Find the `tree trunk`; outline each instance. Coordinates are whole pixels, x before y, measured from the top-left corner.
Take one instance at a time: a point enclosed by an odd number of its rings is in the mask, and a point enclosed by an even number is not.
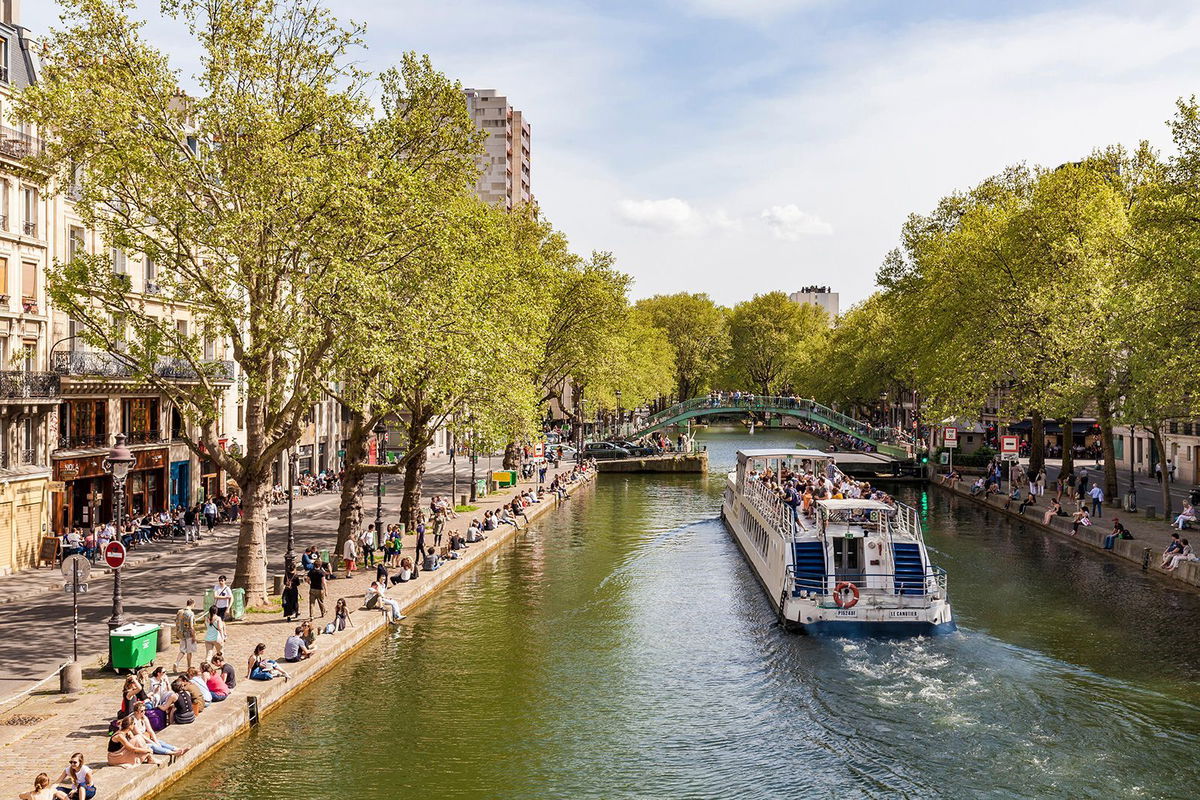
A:
[[[342,553],[346,541],[357,534],[362,524],[362,502],[360,489],[364,476],[359,467],[364,460],[367,429],[364,424],[364,417],[361,411],[351,409],[351,425],[345,445],[344,464],[344,473],[340,501],[338,534],[335,552]]]
[[[1032,479],[1045,467],[1045,428],[1044,419],[1040,411],[1031,411],[1030,458],[1028,470]]]
[[[1157,422],[1150,428],[1156,446],[1159,469],[1161,473],[1160,490],[1161,511],[1163,518],[1168,519],[1172,516],[1170,493],[1170,479],[1167,462],[1167,456],[1163,434],[1163,426],[1162,422]]]
[[[1064,477],[1072,473],[1074,469],[1073,442],[1073,417],[1068,417],[1063,421],[1062,428],[1063,445],[1062,464],[1060,471],[1060,477]]]
[[[266,543],[271,486],[264,469],[249,475],[239,485],[242,513],[233,588],[242,588],[245,592],[245,603],[247,608],[265,607],[267,600],[267,576]]]
[[[505,470],[514,470],[520,468],[522,449],[520,445],[515,442],[511,442],[506,445],[504,455],[503,466]]]
[[[1120,505],[1119,491],[1117,479],[1117,469],[1113,436],[1112,413],[1105,400],[1099,400],[1098,405],[1098,420],[1101,430],[1101,438],[1104,466],[1104,492],[1111,505],[1115,507]]]
[[[405,465],[403,493],[401,511],[401,520],[407,531],[415,530],[418,520],[418,516],[421,504],[421,495],[423,479],[427,458],[427,450],[417,442],[413,442],[410,437],[409,445],[412,456]],[[413,446],[420,449],[412,450]]]

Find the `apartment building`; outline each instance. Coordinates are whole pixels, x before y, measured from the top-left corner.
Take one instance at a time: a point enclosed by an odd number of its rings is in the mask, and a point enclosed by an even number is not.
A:
[[[15,3],[0,1],[0,574],[34,566],[42,535],[49,530],[50,484],[49,446],[53,438],[60,386],[59,378],[48,370],[49,333],[44,276],[50,256],[48,234],[51,225],[42,188],[28,179],[24,161],[43,146],[33,129],[12,119],[12,93],[34,82],[37,57],[25,30],[18,25]]]
[[[487,203],[500,206],[508,210],[534,201],[530,185],[530,151],[531,129],[523,114],[510,105],[507,97],[500,95],[493,89],[468,89],[463,90],[468,110],[476,126],[488,135],[484,144],[485,152],[481,159],[481,172],[476,189],[478,196]]]
[[[840,309],[839,293],[833,292],[829,286],[807,286],[796,292],[789,294],[789,298],[792,302],[812,304],[821,307],[829,316],[831,320],[838,316]]]

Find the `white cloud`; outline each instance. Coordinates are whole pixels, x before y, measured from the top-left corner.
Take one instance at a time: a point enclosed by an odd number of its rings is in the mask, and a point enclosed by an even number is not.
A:
[[[694,13],[706,16],[743,20],[763,20],[784,14],[802,10],[830,1],[828,0],[680,0],[680,4]]]
[[[715,231],[735,231],[743,229],[741,220],[730,216],[723,210],[711,212],[701,212],[684,200],[673,197],[659,200],[622,200],[617,207],[617,214],[620,219],[631,225],[676,235],[699,235]]]
[[[762,211],[760,216],[777,238],[789,241],[798,241],[802,236],[819,235],[830,235],[834,232],[832,226],[818,217],[803,211],[794,204],[772,206]]]

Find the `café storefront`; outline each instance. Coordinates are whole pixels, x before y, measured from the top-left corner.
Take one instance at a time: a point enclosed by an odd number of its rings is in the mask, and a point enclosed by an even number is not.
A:
[[[53,478],[64,486],[63,491],[55,493],[54,523],[56,532],[62,532],[76,526],[86,529],[112,519],[112,478],[102,469],[106,453],[92,456],[59,459],[53,462]],[[169,462],[168,451],[165,447],[133,451],[135,461],[126,480],[125,491],[125,519],[166,508],[169,482]]]

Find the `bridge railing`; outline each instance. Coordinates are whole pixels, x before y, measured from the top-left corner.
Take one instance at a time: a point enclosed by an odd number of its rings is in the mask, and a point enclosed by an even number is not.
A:
[[[647,418],[642,429],[653,428],[683,414],[697,410],[760,410],[764,411],[789,410],[801,411],[819,422],[823,422],[857,437],[870,444],[905,441],[898,429],[873,426],[837,411],[814,400],[794,397],[770,396],[735,397],[727,394],[697,397],[673,405]]]

